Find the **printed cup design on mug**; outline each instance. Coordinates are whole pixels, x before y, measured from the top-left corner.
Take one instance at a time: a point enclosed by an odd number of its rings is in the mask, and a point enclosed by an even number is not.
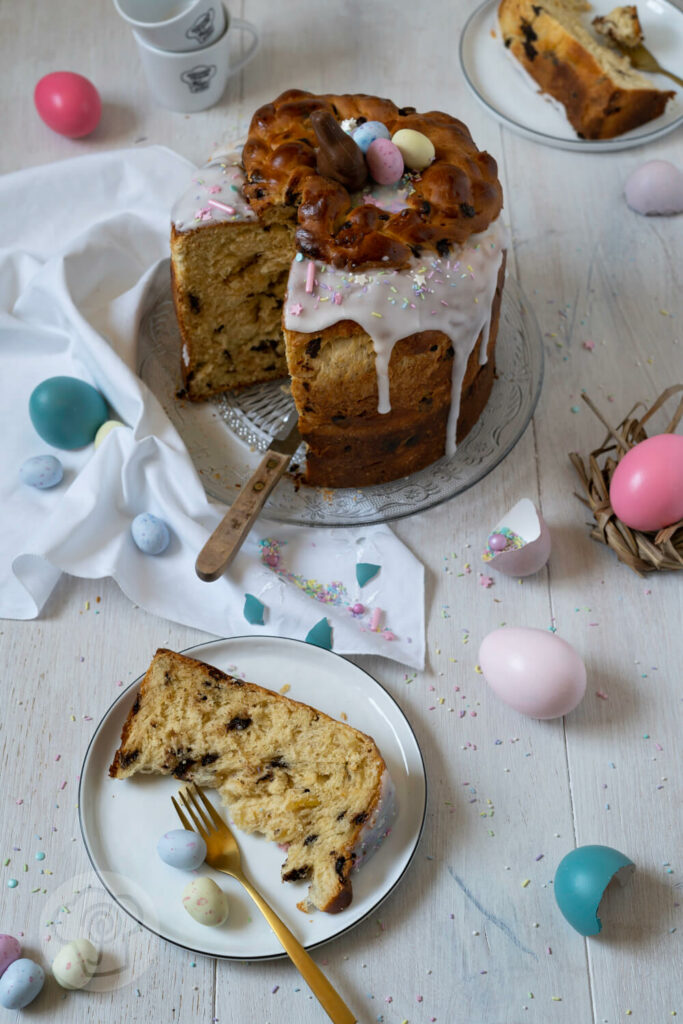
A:
[[[216,65],[196,65],[196,66],[182,73],[180,77],[181,81],[188,86],[191,93],[199,93],[208,89],[211,80],[215,75],[217,71]]]
[[[209,8],[206,12],[202,13],[185,33],[186,37],[191,40],[195,40],[199,46],[204,46],[212,36],[214,29],[215,12],[213,8]]]

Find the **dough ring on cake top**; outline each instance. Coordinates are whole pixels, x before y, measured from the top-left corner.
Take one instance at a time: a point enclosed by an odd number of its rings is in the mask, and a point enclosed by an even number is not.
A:
[[[254,113],[242,158],[247,177],[244,191],[252,208],[260,215],[270,207],[283,204],[296,208],[297,223],[296,240],[298,249],[311,259],[319,259],[338,268],[356,269],[373,266],[405,268],[411,258],[429,249],[445,257],[453,244],[462,245],[471,235],[482,232],[498,217],[503,203],[495,158],[477,149],[465,124],[442,112],[415,113],[414,108],[398,108],[390,100],[364,95],[316,95],[300,90],[289,90]],[[421,173],[408,172],[405,205],[397,212],[390,212],[347,190],[342,184],[319,174],[316,169],[316,136],[310,115],[317,110],[329,110],[339,122],[347,119],[381,121],[392,135],[400,129],[413,129],[426,135],[436,148],[435,160]]]

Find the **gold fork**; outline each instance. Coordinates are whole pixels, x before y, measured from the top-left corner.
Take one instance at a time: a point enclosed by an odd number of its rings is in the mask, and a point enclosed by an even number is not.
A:
[[[619,43],[618,41],[613,40],[622,54],[628,57],[633,67],[639,70],[654,73],[658,73],[667,76],[679,85],[683,87],[683,79],[662,67],[652,53],[642,44],[638,44],[633,47],[628,47]]]
[[[237,879],[243,886],[261,911],[285,950],[334,1024],[355,1024],[357,1018],[349,1009],[310,956],[292,933],[274,912],[245,876],[241,868],[240,852],[232,832],[199,787],[194,783],[180,790],[178,794],[196,830],[206,842],[207,848],[206,862],[212,867]],[[192,824],[173,796],[171,801],[185,829],[192,830]]]

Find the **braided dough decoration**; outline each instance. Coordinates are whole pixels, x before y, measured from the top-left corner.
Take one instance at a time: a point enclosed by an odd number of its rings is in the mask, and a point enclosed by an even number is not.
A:
[[[417,256],[427,249],[446,257],[452,244],[462,244],[473,234],[482,232],[497,218],[502,207],[502,191],[494,158],[476,147],[465,124],[438,110],[420,114],[412,108],[398,108],[390,100],[364,95],[316,95],[300,90],[289,90],[254,113],[242,158],[247,176],[245,192],[251,207],[260,215],[269,208],[282,205],[297,208],[296,247],[307,256],[350,270],[374,266],[405,268],[411,255]],[[407,208],[392,214],[370,203],[354,205],[354,198],[342,184],[320,175],[316,169],[316,136],[309,116],[316,110],[328,110],[340,121],[350,118],[381,121],[392,134],[404,127],[424,133],[436,147],[435,161],[424,171],[410,174],[414,191],[406,198]]]

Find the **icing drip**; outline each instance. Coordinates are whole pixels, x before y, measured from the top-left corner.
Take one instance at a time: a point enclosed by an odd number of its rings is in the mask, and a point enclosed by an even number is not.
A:
[[[292,263],[284,309],[284,328],[304,333],[316,333],[342,320],[350,320],[359,325],[372,339],[376,357],[379,414],[391,411],[388,368],[396,341],[418,332],[432,330],[441,331],[450,338],[454,351],[451,402],[445,454],[455,452],[455,436],[460,403],[460,393],[468,359],[481,331],[488,343],[491,308],[508,233],[499,218],[483,232],[473,236],[462,246],[452,248],[447,258],[429,252],[420,258],[413,258],[406,270],[374,268],[358,274],[315,261],[314,272],[309,268],[313,261],[298,259]],[[486,363],[486,344],[482,344],[482,363]]]
[[[171,216],[177,232],[189,231],[205,224],[257,220],[256,214],[248,205],[243,193],[245,174],[241,164],[241,152],[237,150],[218,157],[196,172],[188,189],[176,202],[172,210]]]
[[[372,815],[363,826],[354,850],[355,855],[353,871],[357,870],[382,844],[391,831],[392,824],[398,809],[394,784],[386,768],[380,782],[381,790],[377,805]]]

